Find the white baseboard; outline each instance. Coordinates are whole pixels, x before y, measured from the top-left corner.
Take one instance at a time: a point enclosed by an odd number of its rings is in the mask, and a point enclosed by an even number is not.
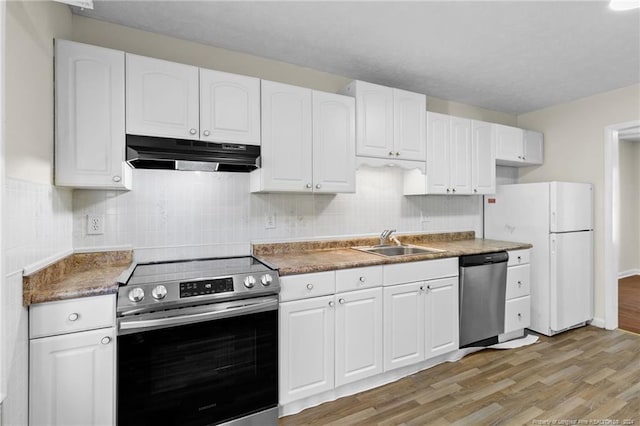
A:
[[[618,279],[626,278],[627,277],[636,275],[640,275],[640,269],[629,269],[629,270],[618,272]]]

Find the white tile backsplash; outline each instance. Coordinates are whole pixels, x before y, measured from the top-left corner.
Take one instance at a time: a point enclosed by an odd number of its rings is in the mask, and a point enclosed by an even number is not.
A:
[[[227,173],[183,172],[156,170],[134,170],[134,189],[130,192],[86,190],[75,190],[73,194],[73,246],[76,250],[94,247],[133,246],[139,261],[142,255],[146,260],[179,257],[249,253],[251,242],[293,240],[356,235],[378,235],[383,229],[394,228],[399,232],[441,232],[474,230],[480,236],[482,228],[482,198],[478,196],[402,196],[403,171],[384,168],[363,168],[357,171],[357,192],[353,194],[301,194],[283,193],[249,194],[249,174]],[[105,216],[105,235],[86,235],[86,214],[100,214]],[[264,224],[267,215],[275,215],[275,228],[267,229]]]

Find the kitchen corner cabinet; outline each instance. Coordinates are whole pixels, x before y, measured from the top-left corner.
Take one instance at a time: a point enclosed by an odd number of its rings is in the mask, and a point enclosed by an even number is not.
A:
[[[251,174],[251,192],[285,192],[344,193],[355,192],[355,109],[354,100],[346,96],[316,91],[310,89],[262,80],[262,167]]]
[[[131,54],[126,54],[126,79],[127,133],[131,134],[205,141],[260,145],[260,80],[256,78],[200,68],[188,65]]]
[[[495,124],[496,138],[496,163],[499,165],[520,167],[532,165],[539,165],[543,163],[543,137],[541,133],[499,124]]]
[[[63,40],[55,40],[55,185],[77,188],[116,189],[131,189],[132,181],[132,172],[125,160],[125,53],[120,51]]]
[[[388,159],[425,161],[426,150],[425,143],[425,123],[426,99],[425,95],[365,82],[361,81],[353,81],[343,89],[342,93],[356,98],[356,152],[358,156],[381,158]]]
[[[65,426],[73,424],[89,426],[115,425],[115,295],[108,295],[39,304],[30,306],[29,401],[29,422],[30,426],[49,425]]]

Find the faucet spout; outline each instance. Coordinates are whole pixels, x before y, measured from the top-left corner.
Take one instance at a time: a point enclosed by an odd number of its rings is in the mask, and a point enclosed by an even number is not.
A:
[[[390,230],[385,230],[380,234],[379,243],[381,245],[386,245],[387,243],[387,241],[390,237],[392,233],[396,231],[397,230],[394,229]]]

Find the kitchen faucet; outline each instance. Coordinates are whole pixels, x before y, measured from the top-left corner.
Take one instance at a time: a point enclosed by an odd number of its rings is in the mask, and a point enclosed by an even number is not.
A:
[[[390,238],[392,233],[396,231],[397,230],[393,229],[391,230],[383,230],[383,231],[380,235],[379,241],[379,245],[385,245],[387,244],[387,240]]]

